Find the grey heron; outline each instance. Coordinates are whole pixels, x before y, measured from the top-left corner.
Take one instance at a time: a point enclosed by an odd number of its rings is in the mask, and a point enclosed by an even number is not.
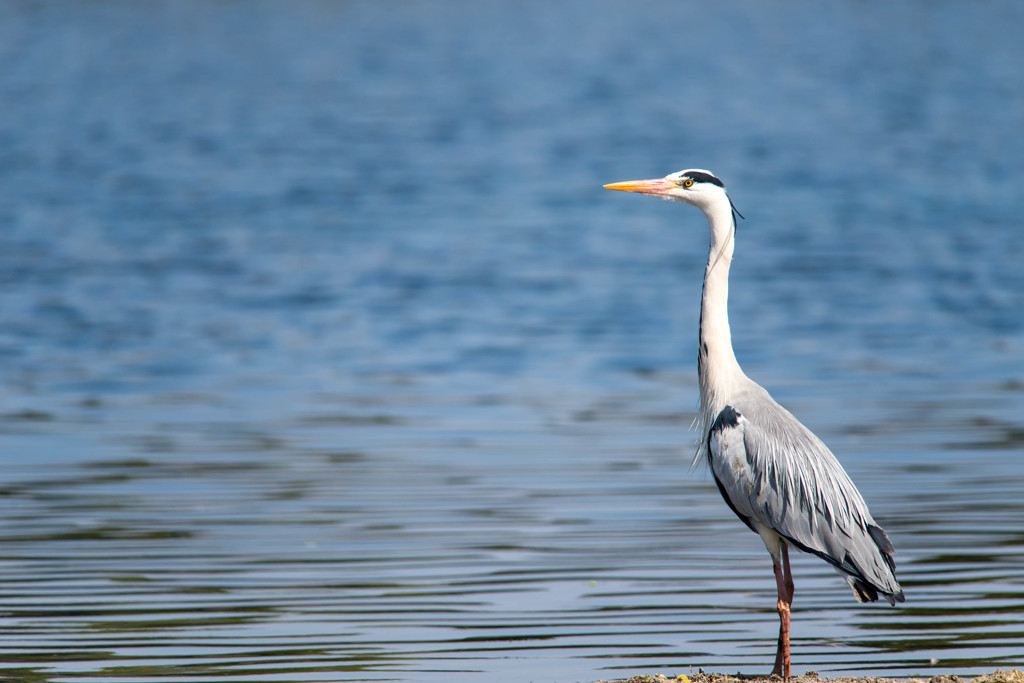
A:
[[[894,572],[893,546],[884,530],[874,521],[863,498],[828,447],[741,370],[733,351],[727,310],[728,280],[736,236],[735,209],[721,180],[704,169],[679,171],[660,179],[621,182],[603,186],[608,189],[638,193],[691,204],[703,211],[710,228],[710,250],[703,283],[698,344],[698,371],[700,394],[700,442],[693,463],[705,460],[725,502],[748,527],[760,536],[772,558],[777,588],[780,629],[773,674],[790,677],[789,624],[794,588],[788,553],[790,545],[828,561],[848,581],[858,602],[876,601],[880,595],[894,605],[905,598]]]

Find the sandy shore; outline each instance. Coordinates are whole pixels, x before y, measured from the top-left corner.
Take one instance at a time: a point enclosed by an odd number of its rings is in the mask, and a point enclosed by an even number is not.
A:
[[[973,677],[953,675],[940,675],[928,677],[839,677],[829,678],[819,677],[816,672],[810,671],[802,676],[793,676],[789,680],[794,683],[892,683],[897,680],[907,683],[964,683],[968,681],[972,683],[1024,683],[1024,672],[1016,669],[1010,670],[997,670],[991,673]],[[779,683],[781,678],[774,676],[759,676],[736,674],[722,674],[701,672],[693,675],[684,675],[668,676],[661,674],[652,674],[635,676],[625,679],[616,679],[597,683]]]

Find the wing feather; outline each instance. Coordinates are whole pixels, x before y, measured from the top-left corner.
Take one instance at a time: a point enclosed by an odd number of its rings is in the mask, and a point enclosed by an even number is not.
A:
[[[758,386],[753,384],[753,389],[742,393],[731,405],[722,410],[711,427],[707,442],[709,463],[720,490],[735,513],[753,529],[762,524],[803,550],[825,559],[846,576],[859,600],[876,600],[879,592],[891,602],[903,601],[903,594],[894,572],[893,547],[886,534],[874,521],[862,497],[831,451],[813,434]]]

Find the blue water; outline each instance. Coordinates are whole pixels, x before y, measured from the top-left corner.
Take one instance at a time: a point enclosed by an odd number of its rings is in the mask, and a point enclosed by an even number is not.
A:
[[[0,8],[0,675],[12,681],[591,681],[659,671],[768,672],[777,634],[774,579],[761,541],[734,518],[703,471],[692,470],[696,327],[708,229],[693,208],[605,191],[600,185],[704,166],[723,178],[741,212],[731,305],[735,351],[747,371],[832,446],[894,541],[906,605],[858,605],[832,569],[813,557],[795,559],[793,670],[897,675],[968,674],[1024,664],[1024,397],[1024,79],[1023,7],[1017,2],[463,2],[185,2],[7,2]]]

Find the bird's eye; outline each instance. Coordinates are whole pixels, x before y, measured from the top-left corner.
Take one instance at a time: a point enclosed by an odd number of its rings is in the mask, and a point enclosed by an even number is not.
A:
[[[687,178],[683,180],[682,185],[683,186],[688,188],[692,186],[693,184],[693,180],[688,178]]]

